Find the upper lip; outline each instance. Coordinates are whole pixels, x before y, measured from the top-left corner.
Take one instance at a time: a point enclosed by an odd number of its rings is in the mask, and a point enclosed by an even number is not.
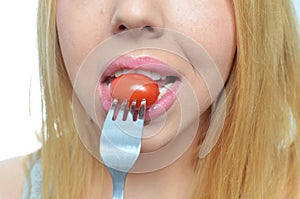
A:
[[[136,69],[155,72],[165,76],[174,76],[178,78],[179,79],[181,79],[179,74],[174,70],[172,70],[170,66],[163,62],[154,58],[147,56],[131,57],[133,56],[123,56],[114,60],[110,63],[109,63],[107,67],[103,73],[100,79],[101,82],[103,82],[109,77],[113,76],[117,71],[125,69],[133,70]]]

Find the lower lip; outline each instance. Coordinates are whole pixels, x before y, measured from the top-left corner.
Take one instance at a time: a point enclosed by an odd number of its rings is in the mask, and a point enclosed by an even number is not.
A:
[[[158,100],[150,107],[146,110],[145,119],[145,121],[149,121],[157,118],[167,111],[175,101],[176,99],[177,94],[179,91],[181,86],[181,82],[182,81],[178,80],[173,83],[173,84],[163,96]],[[99,91],[100,98],[103,108],[107,113],[112,103],[112,99],[110,95],[110,92],[106,83],[100,83],[98,87]]]

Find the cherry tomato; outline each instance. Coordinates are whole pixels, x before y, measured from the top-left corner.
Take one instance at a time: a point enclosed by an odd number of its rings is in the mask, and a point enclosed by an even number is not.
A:
[[[140,104],[143,99],[146,99],[146,106],[147,108],[154,104],[157,99],[159,95],[159,88],[156,82],[154,81],[150,78],[144,75],[140,74],[124,74],[112,80],[110,92],[112,97],[117,99],[124,100],[129,100],[131,104],[131,102],[136,99],[137,103],[137,109],[139,108]]]

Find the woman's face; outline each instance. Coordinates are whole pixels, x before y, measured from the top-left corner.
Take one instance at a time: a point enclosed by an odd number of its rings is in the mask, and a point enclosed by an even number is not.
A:
[[[147,40],[158,41],[170,32],[176,32],[194,42],[207,52],[206,56],[211,58],[221,76],[223,84],[226,80],[230,72],[236,48],[236,41],[233,5],[232,0],[145,0],[141,1],[133,0],[57,0],[57,26],[60,45],[66,68],[70,78],[73,83],[84,60],[98,44],[111,38],[116,38],[120,46]],[[155,107],[160,107],[162,111],[149,110],[144,132],[153,136],[143,139],[142,150],[147,151],[154,151],[164,146],[172,140],[180,128],[183,132],[188,131],[191,124],[199,121],[199,115],[203,115],[209,108],[213,100],[207,85],[210,77],[205,76],[205,70],[213,66],[201,66],[201,69],[197,69],[190,55],[193,50],[189,51],[181,40],[174,39],[169,50],[145,48],[133,49],[127,52],[125,57],[120,58],[113,64],[107,64],[95,69],[96,73],[88,74],[86,81],[93,79],[106,80],[108,76],[112,76],[118,71],[106,72],[109,67],[121,69],[131,67],[138,68],[141,62],[141,71],[153,71],[159,74],[161,78],[168,75],[166,71],[172,71],[178,75],[176,81],[180,81],[179,89],[175,92],[177,96],[184,95],[191,90],[198,105],[187,97],[183,97],[179,100],[164,99],[157,103]],[[111,100],[107,93],[107,81],[100,81],[97,90],[101,106],[97,106],[97,120],[103,121]],[[173,48],[182,50],[181,56],[171,52]],[[87,106],[94,106],[94,101],[82,102]],[[180,114],[186,109],[190,109],[189,114],[184,115]],[[79,91],[77,96],[84,101]],[[161,118],[165,119],[161,125]]]

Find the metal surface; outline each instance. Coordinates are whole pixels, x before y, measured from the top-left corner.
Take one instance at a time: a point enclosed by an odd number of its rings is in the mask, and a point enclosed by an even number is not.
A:
[[[124,186],[126,177],[128,173],[133,166],[137,159],[140,153],[142,133],[143,129],[145,112],[146,108],[146,101],[142,101],[139,111],[136,111],[136,102],[134,102],[130,105],[130,109],[128,111],[129,106],[126,101],[120,104],[115,98],[105,120],[100,139],[100,155],[104,164],[108,168],[113,180],[113,199],[123,199],[124,195]]]

